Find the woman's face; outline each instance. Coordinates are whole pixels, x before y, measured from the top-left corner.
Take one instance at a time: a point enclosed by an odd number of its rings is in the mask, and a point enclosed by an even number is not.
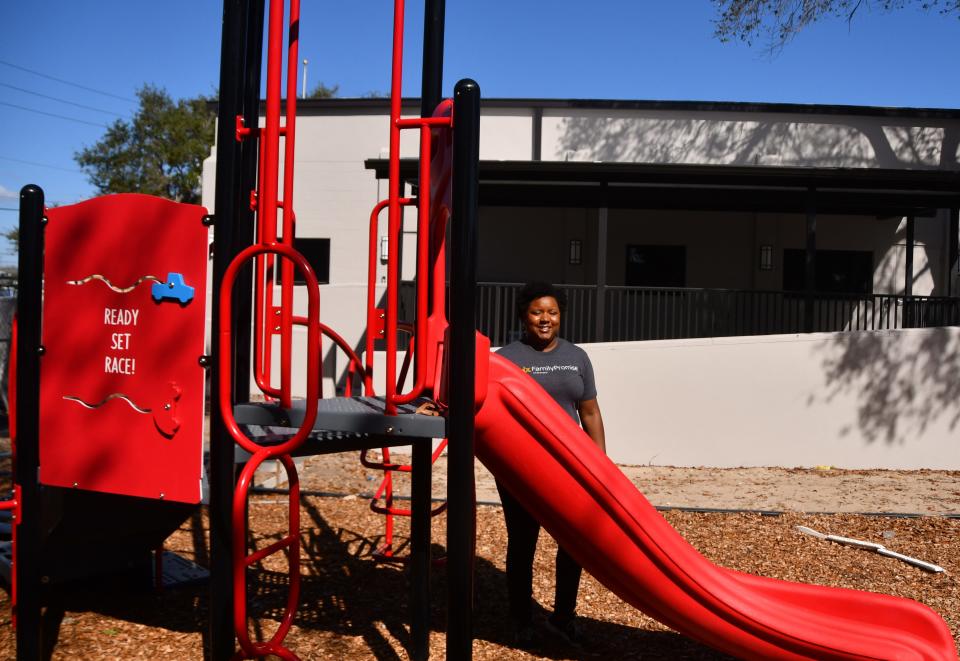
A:
[[[545,296],[530,302],[526,310],[523,321],[524,330],[531,343],[542,349],[550,346],[555,343],[558,334],[560,323],[560,308],[555,298],[551,296]]]

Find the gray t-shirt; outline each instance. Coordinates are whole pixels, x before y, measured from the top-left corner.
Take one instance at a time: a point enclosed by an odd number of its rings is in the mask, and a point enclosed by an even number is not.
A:
[[[561,406],[575,422],[580,423],[577,410],[579,402],[596,398],[597,394],[593,369],[585,350],[558,337],[558,344],[552,351],[546,352],[538,351],[522,341],[514,341],[496,352],[511,361],[536,380]]]

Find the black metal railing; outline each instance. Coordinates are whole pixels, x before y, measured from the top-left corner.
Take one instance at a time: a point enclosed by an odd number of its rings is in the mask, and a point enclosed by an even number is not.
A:
[[[603,309],[597,307],[598,288],[592,285],[560,285],[568,299],[561,335],[574,342],[624,341],[823,332],[935,327],[960,325],[960,298],[874,294],[869,295],[822,293],[814,294],[808,305],[804,292],[677,288],[650,288],[611,286],[603,288]],[[516,296],[522,284],[480,282],[477,293],[477,320],[479,330],[489,337],[494,346],[501,346],[519,337],[521,332],[516,310]],[[401,297],[412,299],[412,288],[402,287]]]

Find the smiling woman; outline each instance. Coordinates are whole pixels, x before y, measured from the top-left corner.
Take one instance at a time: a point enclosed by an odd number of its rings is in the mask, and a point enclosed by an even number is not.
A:
[[[521,339],[502,348],[498,353],[513,362],[542,386],[547,392],[587,433],[600,448],[605,450],[604,429],[597,398],[593,369],[587,354],[579,347],[560,338],[559,334],[566,297],[558,288],[548,283],[532,282],[524,286],[518,295],[517,312],[525,332]],[[510,614],[518,645],[527,646],[536,642],[537,635],[532,626],[532,569],[540,525],[498,480],[497,487],[502,501],[508,534],[506,565]],[[548,627],[557,639],[576,646],[580,642],[574,616],[582,568],[559,546],[556,561],[556,586],[554,611],[548,620]]]

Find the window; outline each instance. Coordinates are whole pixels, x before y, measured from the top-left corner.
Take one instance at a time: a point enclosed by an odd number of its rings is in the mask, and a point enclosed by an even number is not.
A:
[[[294,241],[294,246],[306,259],[313,269],[319,284],[329,284],[330,248],[330,238],[303,238],[297,237]],[[294,285],[306,285],[300,269],[294,268]],[[275,282],[280,284],[280,264],[283,260],[277,259]]]
[[[628,245],[626,251],[625,286],[655,287],[684,287],[686,282],[686,246],[666,246]]]
[[[826,293],[839,293],[872,294],[873,268],[873,255],[871,251],[817,250],[815,254],[815,291]],[[783,290],[788,291],[805,291],[805,249],[784,249]]]

